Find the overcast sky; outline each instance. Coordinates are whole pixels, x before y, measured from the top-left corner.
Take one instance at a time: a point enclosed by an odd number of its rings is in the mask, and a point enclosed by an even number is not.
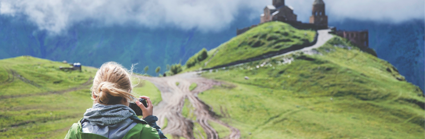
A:
[[[183,29],[197,28],[204,32],[215,31],[219,31],[228,28],[231,22],[235,22],[235,16],[242,15],[258,21],[264,7],[272,3],[272,0],[0,0],[0,14],[7,16],[20,16],[24,15],[30,21],[35,23],[42,30],[47,30],[53,33],[60,33],[77,22],[88,20],[97,21],[98,25],[125,24],[135,24],[154,28],[168,26],[177,27]],[[325,0],[327,11],[331,21],[336,21],[348,18],[364,20],[387,21],[395,23],[413,19],[424,19],[424,0]],[[312,4],[314,0],[286,0],[286,4],[294,8],[294,12],[298,15],[298,20],[307,22],[311,13]],[[241,13],[242,9],[247,12],[249,13]]]

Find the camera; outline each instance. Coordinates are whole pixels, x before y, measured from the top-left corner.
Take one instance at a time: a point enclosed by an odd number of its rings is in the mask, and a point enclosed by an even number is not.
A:
[[[132,110],[136,112],[136,115],[143,115],[142,112],[141,108],[135,103],[133,102],[131,102],[129,106]],[[141,98],[137,101],[141,102],[146,108],[148,106],[146,100],[142,98]]]

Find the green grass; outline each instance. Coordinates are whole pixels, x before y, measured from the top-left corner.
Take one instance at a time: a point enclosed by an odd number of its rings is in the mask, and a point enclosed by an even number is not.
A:
[[[199,62],[193,66],[189,68],[187,68],[187,63],[186,65],[181,68],[183,68],[183,72],[198,70],[199,70],[203,69],[201,68],[204,67],[205,63],[208,63],[210,59],[211,59],[216,56],[214,55],[217,51],[219,49],[215,48],[213,49],[212,49],[207,52],[208,56],[206,59],[200,62]],[[196,57],[196,53],[195,55],[190,58],[190,59],[194,59]]]
[[[0,60],[0,131],[0,138],[64,138],[71,125],[81,119],[85,111],[93,105],[90,90],[92,79],[96,73],[97,69],[89,67],[83,67],[83,72],[66,72],[58,70],[60,66],[69,66],[66,64],[25,56],[13,58]],[[133,92],[137,95],[145,95],[150,97],[154,104],[159,103],[162,99],[160,93],[152,83],[142,80],[138,86],[134,88]],[[79,90],[69,92],[64,90],[75,87]],[[14,77],[11,71],[16,72]],[[81,84],[89,82],[86,86]]]
[[[190,91],[194,91],[192,90],[196,89],[197,85],[196,83],[192,83],[189,88]]]
[[[419,88],[405,81],[392,65],[385,61],[362,51],[345,40],[338,37],[336,37],[317,50],[322,55],[305,55],[300,53],[287,56],[295,59],[289,64],[283,64],[283,57],[261,60],[225,70],[203,74],[204,77],[228,82],[198,95],[205,102],[218,114],[222,116],[222,120],[241,130],[242,138],[272,138],[276,137],[283,138],[423,138],[425,113],[421,107],[425,100]],[[228,110],[230,117],[226,117],[220,112],[221,107]],[[245,76],[249,76],[249,80],[244,80]],[[258,65],[266,64],[262,67]]]
[[[66,72],[58,70],[60,66],[66,67],[70,65],[26,56],[20,57],[0,60],[0,111],[0,129],[4,131],[0,133],[0,138],[63,138],[71,125],[81,119],[86,109],[92,106],[93,102],[90,98],[90,85],[82,85],[83,83],[90,82],[97,69],[88,67],[83,67],[83,72]],[[65,92],[60,90],[66,90],[74,87],[78,87],[79,91]],[[55,94],[53,91],[60,92]]]
[[[151,100],[153,105],[157,105],[158,103],[162,101],[162,97],[160,92],[153,83],[150,82],[145,80],[138,79],[133,77],[132,80],[134,85],[138,85],[133,88],[133,95],[135,95],[135,97],[146,96],[148,96]]]
[[[81,119],[86,109],[91,107],[93,102],[90,98],[90,90],[86,89],[84,90],[61,94],[56,94],[8,99],[0,101],[1,109],[0,119],[1,125],[1,129],[6,129],[6,132],[0,132],[0,138],[52,138],[52,136],[57,136],[57,138],[63,138],[71,125]]]
[[[65,67],[69,67],[69,65],[58,62],[54,62],[46,60],[40,59],[35,58],[27,56],[23,56],[10,59],[0,60],[0,65],[2,65],[0,68],[0,89],[1,93],[0,96],[20,95],[41,93],[56,90],[62,90],[67,89],[73,87],[79,86],[84,83],[89,81],[90,78],[94,77],[96,70],[95,68],[85,67],[83,65],[83,72],[73,71],[75,72],[64,72],[59,70],[59,66]],[[19,75],[34,84],[30,84],[19,79],[19,77],[12,77],[11,70],[15,71]],[[5,82],[8,78],[14,82]]]
[[[168,119],[166,118],[164,118],[164,123],[162,128],[161,126],[161,129],[165,129],[168,125]],[[168,136],[167,135],[167,137],[168,137]]]
[[[213,121],[209,121],[208,123],[212,128],[216,130],[219,135],[219,138],[225,138],[225,137],[230,135],[231,131],[230,129],[220,124]]]
[[[244,33],[233,38],[229,41],[221,45],[214,50],[214,52],[209,52],[208,55],[209,57],[205,60],[192,67],[185,70],[186,71],[197,70],[200,68],[209,68],[230,63],[233,62],[250,58],[256,57],[268,52],[274,52],[291,47],[291,46],[305,44],[313,41],[315,36],[316,32],[311,30],[299,30],[293,27],[288,24],[280,22],[270,22],[258,26]],[[208,65],[204,66],[206,61]],[[217,52],[214,57],[215,50]]]

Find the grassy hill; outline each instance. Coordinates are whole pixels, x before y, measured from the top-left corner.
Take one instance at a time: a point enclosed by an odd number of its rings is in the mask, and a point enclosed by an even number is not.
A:
[[[187,71],[188,70],[196,70],[200,68],[209,68],[251,58],[263,55],[265,53],[272,52],[276,52],[280,50],[288,48],[294,45],[308,44],[309,42],[313,42],[316,34],[315,31],[309,30],[299,30],[287,24],[279,22],[268,22],[260,25],[242,34],[231,39],[231,40],[208,52],[208,56],[204,61],[199,61],[196,65],[192,67],[188,67]],[[186,62],[186,66],[197,58],[197,54],[193,57],[189,58],[188,62]]]
[[[421,90],[405,80],[391,64],[365,52],[340,37],[336,37],[314,51],[318,54],[310,55],[299,53],[256,61],[240,65],[203,73],[202,76],[224,82],[220,86],[216,86],[212,89],[197,95],[211,107],[214,112],[219,115],[221,120],[240,130],[242,138],[424,138],[424,131],[425,113],[424,108],[425,100]],[[62,63],[24,56],[0,61],[0,138],[63,138],[71,124],[81,119],[86,109],[91,107],[92,103],[90,96],[91,79],[96,72],[95,68],[83,67],[83,72],[64,72],[57,69],[61,66],[69,66]],[[186,69],[186,71],[217,66],[275,51],[312,41],[316,33],[308,30],[298,30],[284,23],[274,22],[261,25],[233,39],[217,48],[207,52],[207,58],[200,60],[192,67]],[[152,83],[134,78],[134,83],[138,84],[134,89],[135,95],[146,95],[151,97],[154,103],[161,101],[161,95]],[[209,124],[219,132],[220,137],[225,137],[230,133],[227,128],[213,122]],[[191,120],[196,120],[185,106],[190,104],[186,102],[182,114]],[[201,126],[195,126],[194,131],[202,132]],[[192,58],[198,58],[202,51]],[[198,85],[192,84],[192,89]]]
[[[91,107],[93,103],[90,97],[91,96],[90,89],[93,77],[98,69],[84,66],[82,72],[66,72],[58,70],[60,66],[66,67],[70,65],[57,62],[50,61],[27,56],[22,56],[15,58],[0,60],[0,138],[63,138],[71,125],[81,119],[86,109]],[[154,104],[162,100],[159,92],[152,83],[141,80],[134,80],[134,84],[138,84],[134,89],[135,96],[146,95],[151,97]]]
[[[416,86],[406,81],[391,64],[367,53],[340,37],[334,37],[323,46],[315,50],[317,55],[308,55],[301,53],[297,53],[285,56],[261,60],[227,68],[203,73],[204,77],[223,81],[223,85],[199,94],[200,98],[213,108],[222,120],[241,130],[242,138],[374,138],[424,138],[424,127],[425,113],[424,108],[425,100],[421,90]],[[261,48],[248,46],[245,50],[225,51],[220,55],[216,54],[213,59],[226,60],[213,62],[211,66],[223,64],[232,60],[226,52],[234,54],[253,51]],[[251,30],[242,37],[249,38],[256,36],[254,32],[264,32],[263,27],[270,26],[282,26],[283,23],[270,23]],[[220,50],[236,48],[240,42],[238,36],[218,48]],[[230,134],[227,130],[217,130],[223,135]],[[266,42],[267,37],[258,39],[262,42]],[[268,47],[266,44],[259,47]]]

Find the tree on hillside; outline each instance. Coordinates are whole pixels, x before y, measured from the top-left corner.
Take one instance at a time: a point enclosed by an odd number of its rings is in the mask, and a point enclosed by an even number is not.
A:
[[[146,74],[149,69],[149,66],[146,66],[144,69],[144,70]]]
[[[188,60],[186,63],[186,67],[189,68],[194,66],[204,60],[208,58],[208,51],[204,48],[196,54],[190,58]]]
[[[192,57],[191,58],[190,57],[186,63],[187,68],[189,68],[195,66],[197,63],[198,62],[196,58]]]
[[[182,70],[181,64],[174,64],[176,65],[172,65],[170,70],[172,74],[173,75],[177,74],[183,71]]]
[[[202,61],[206,59],[208,56],[207,50],[204,48],[199,52],[197,57],[198,61]]]
[[[159,73],[161,69],[159,66],[158,66],[155,71],[157,73]]]

